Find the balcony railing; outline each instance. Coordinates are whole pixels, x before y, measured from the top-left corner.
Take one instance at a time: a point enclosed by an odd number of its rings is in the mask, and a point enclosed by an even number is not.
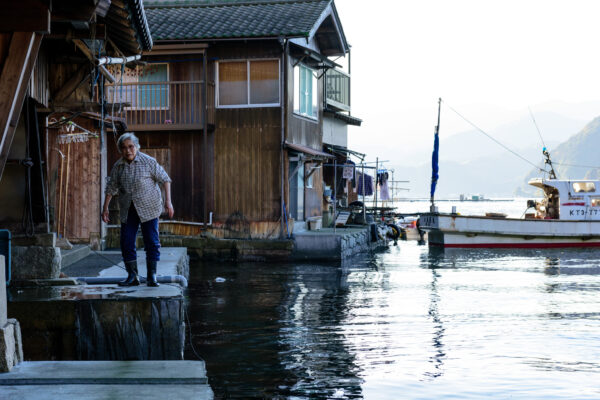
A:
[[[149,82],[129,83],[105,85],[105,95],[107,103],[123,103],[120,108],[117,104],[114,110],[114,116],[125,119],[129,130],[138,131],[203,129],[203,94],[204,86],[203,81],[171,81],[167,82]],[[214,124],[214,83],[209,83],[207,89],[207,124]]]
[[[333,69],[331,69],[326,72],[326,87],[325,100],[328,105],[343,111],[350,111],[350,76],[344,72]]]

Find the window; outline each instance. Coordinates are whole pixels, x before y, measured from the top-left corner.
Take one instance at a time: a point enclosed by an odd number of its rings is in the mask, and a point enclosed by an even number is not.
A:
[[[156,64],[148,64],[144,66],[138,66],[134,69],[125,68],[121,77],[121,67],[117,65],[110,66],[110,72],[115,76],[116,80],[115,84],[107,86],[107,97],[109,102],[121,103],[129,103],[128,109],[169,109],[169,77],[168,64],[164,63],[158,63]]]
[[[301,64],[294,67],[294,112],[300,115],[315,119],[318,118],[317,83],[317,80],[315,71]]]
[[[279,95],[280,90],[279,83],[279,60],[248,60],[246,61],[227,61],[218,63],[218,89],[217,94],[219,107],[229,108],[238,107],[252,107],[279,106],[280,102]]]
[[[594,207],[600,207],[600,197],[592,197],[590,198],[591,202],[591,206]]]
[[[583,192],[595,192],[595,184],[592,182],[575,182],[577,183],[573,183],[573,188],[574,192],[578,193]]]

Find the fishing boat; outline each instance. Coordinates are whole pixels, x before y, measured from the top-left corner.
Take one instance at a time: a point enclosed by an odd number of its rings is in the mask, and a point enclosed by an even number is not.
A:
[[[505,214],[491,213],[480,216],[438,212],[434,200],[435,187],[438,179],[439,127],[439,109],[438,112],[438,123],[436,127],[432,160],[431,208],[429,213],[422,214],[419,222],[420,228],[428,232],[428,241],[430,246],[440,246],[448,248],[538,248],[600,247],[600,180],[565,180],[557,179],[547,148],[542,149],[546,164],[550,166],[547,178],[536,178],[529,180],[529,184],[542,190],[544,197],[540,200],[529,200],[524,204],[525,212],[523,218],[507,218]]]
[[[524,214],[524,218],[507,218],[501,214],[490,214],[482,216],[460,215],[456,213],[441,213],[433,212],[421,215],[420,228],[428,232],[429,246],[473,248],[539,248],[562,247],[589,247],[600,246],[600,180],[580,180],[574,181],[536,178],[529,181],[529,184],[542,189],[545,197],[541,200],[529,200],[525,206],[534,212]]]

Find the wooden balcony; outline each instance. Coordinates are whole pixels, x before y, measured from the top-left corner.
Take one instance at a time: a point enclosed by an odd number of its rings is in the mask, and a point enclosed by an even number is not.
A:
[[[162,82],[117,83],[105,86],[105,98],[108,103],[124,103],[119,111],[115,105],[114,116],[124,118],[128,126],[128,130],[135,131],[178,130],[203,130],[203,94],[204,86],[203,81],[170,81]],[[207,87],[207,125],[214,125],[215,109],[214,105],[215,87],[214,83],[209,83]]]
[[[325,99],[326,105],[330,106],[341,111],[351,111],[350,102],[350,75],[338,70],[331,69],[326,72]]]

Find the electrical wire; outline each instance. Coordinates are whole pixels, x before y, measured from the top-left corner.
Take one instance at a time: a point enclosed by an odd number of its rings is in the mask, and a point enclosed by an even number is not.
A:
[[[577,167],[577,168],[600,169],[600,166],[579,165],[575,164],[563,163],[553,161],[553,164],[560,165],[560,166]]]
[[[502,147],[506,150],[527,163],[531,165],[538,170],[542,172],[546,172],[546,170],[540,167],[508,147],[484,131],[469,120],[449,105],[444,101],[443,102],[448,108],[473,127],[477,130]]]
[[[204,361],[204,359],[200,356],[196,350],[192,339],[193,337],[192,332],[192,328],[191,324],[187,310],[187,306],[184,306],[184,312],[187,324],[189,327],[189,341],[192,351],[199,361]]]

